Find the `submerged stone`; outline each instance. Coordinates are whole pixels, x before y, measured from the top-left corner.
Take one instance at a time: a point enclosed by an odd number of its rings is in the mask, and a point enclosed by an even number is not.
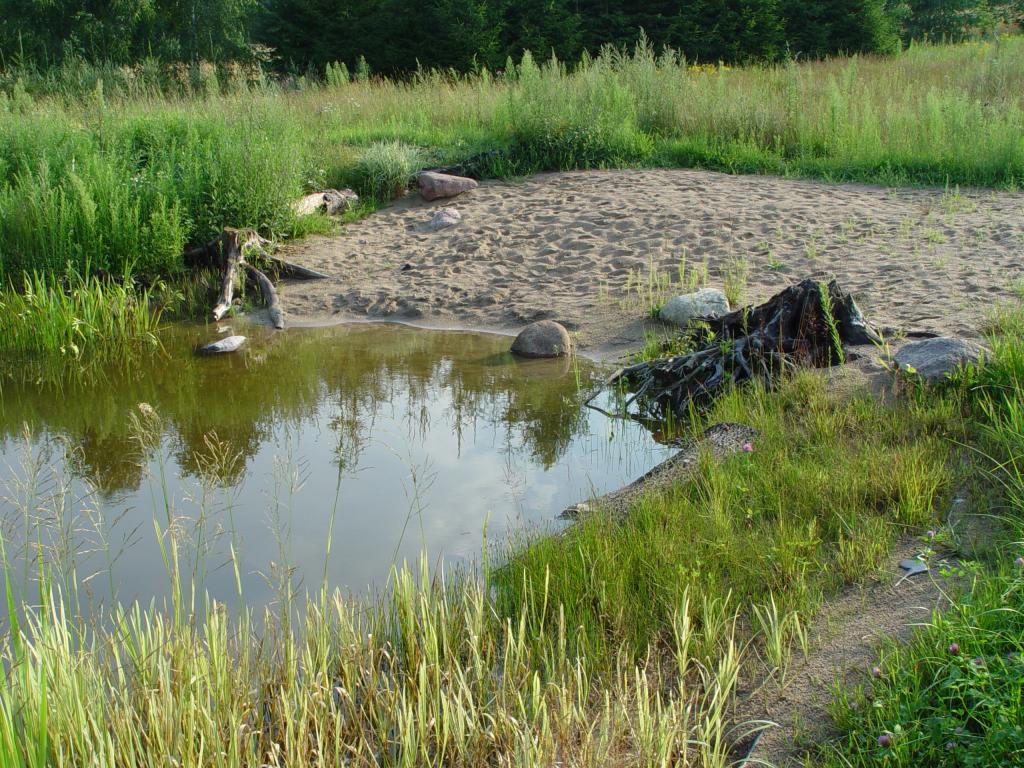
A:
[[[565,327],[558,323],[550,320],[542,320],[529,325],[520,332],[511,346],[511,351],[518,355],[537,358],[556,357],[568,354],[571,350],[572,345],[571,338]]]
[[[211,355],[229,353],[236,351],[245,343],[247,337],[239,335],[233,335],[201,347],[196,350],[197,354],[202,355]]]

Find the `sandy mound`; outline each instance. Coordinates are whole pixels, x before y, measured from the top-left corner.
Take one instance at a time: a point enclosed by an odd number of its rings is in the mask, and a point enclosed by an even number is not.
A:
[[[1013,284],[1024,276],[1024,194],[975,191],[901,190],[683,170],[629,170],[544,174],[516,182],[489,181],[459,198],[426,203],[413,194],[363,221],[346,226],[341,236],[311,238],[290,247],[286,257],[332,275],[332,280],[288,284],[281,297],[292,322],[315,323],[357,319],[390,319],[429,325],[513,330],[535,319],[554,318],[578,333],[581,346],[594,354],[607,354],[641,341],[646,329],[662,326],[646,317],[651,303],[645,289],[651,269],[677,282],[681,259],[690,267],[707,264],[709,285],[745,285],[745,300],[758,303],[801,277],[835,278],[856,296],[867,318],[892,335],[916,330],[973,334],[995,302],[1011,295]],[[449,205],[462,213],[460,225],[434,233],[426,227],[434,211]],[[636,290],[637,276],[643,277],[644,289]]]

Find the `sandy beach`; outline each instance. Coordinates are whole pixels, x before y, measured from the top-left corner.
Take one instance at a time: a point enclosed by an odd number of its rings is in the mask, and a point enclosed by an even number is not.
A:
[[[649,273],[678,282],[680,266],[707,273],[706,284],[717,288],[727,283],[749,303],[760,302],[787,285],[806,277],[835,278],[856,297],[867,319],[892,337],[914,331],[975,335],[998,302],[1011,298],[1024,275],[1024,194],[973,190],[897,189],[685,170],[618,170],[544,174],[517,181],[488,181],[458,198],[427,203],[413,193],[334,236],[309,238],[286,248],[285,257],[329,274],[330,280],[287,283],[281,296],[292,325],[369,319],[403,321],[422,325],[512,331],[541,318],[557,319],[577,335],[579,346],[593,356],[613,356],[663,325],[650,317]],[[433,212],[450,205],[463,215],[459,225],[433,233],[427,226]]]

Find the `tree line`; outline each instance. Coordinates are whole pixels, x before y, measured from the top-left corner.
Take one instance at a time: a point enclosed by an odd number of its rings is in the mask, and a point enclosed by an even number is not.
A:
[[[891,52],[910,39],[959,39],[1024,19],[1024,0],[77,0],[0,0],[0,67],[51,67],[73,59],[96,63],[131,64],[148,59],[162,62],[243,61],[262,53],[281,71],[322,73],[328,64],[337,63],[385,74],[399,74],[423,67],[465,71],[480,67],[500,69],[508,58],[518,59],[525,49],[544,59],[552,54],[571,62],[606,45],[632,46],[642,31],[656,48],[671,47],[693,62],[777,61],[787,58],[818,58],[838,53]]]

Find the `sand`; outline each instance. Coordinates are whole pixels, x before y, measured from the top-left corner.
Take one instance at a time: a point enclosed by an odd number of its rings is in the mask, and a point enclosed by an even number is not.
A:
[[[835,278],[856,297],[866,317],[892,337],[920,331],[975,336],[996,303],[1014,296],[1013,287],[1024,275],[1024,195],[1018,193],[887,188],[857,184],[839,185],[762,176],[736,176],[692,170],[624,170],[543,174],[516,181],[488,181],[458,198],[427,203],[413,193],[362,221],[346,225],[339,236],[309,238],[286,248],[286,257],[329,274],[330,280],[286,284],[281,299],[293,325],[369,319],[400,321],[429,326],[515,331],[528,322],[546,318],[558,320],[576,334],[580,348],[599,358],[636,346],[648,331],[665,327],[648,317],[651,304],[681,291],[677,287],[653,297],[635,289],[639,276],[646,286],[651,269],[678,282],[679,262],[707,270],[707,285],[730,288],[752,304],[805,277]],[[460,225],[433,233],[426,226],[434,212],[449,205],[462,213]]]

